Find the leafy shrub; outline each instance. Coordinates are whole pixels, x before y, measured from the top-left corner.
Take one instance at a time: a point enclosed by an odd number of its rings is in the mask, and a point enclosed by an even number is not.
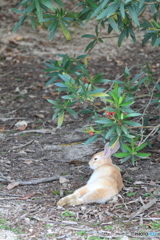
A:
[[[146,126],[148,121],[145,115],[145,111],[150,104],[159,104],[159,94],[153,92],[160,89],[159,82],[155,80],[150,67],[151,59],[139,65],[141,68],[140,73],[136,75],[132,78],[130,71],[134,66],[129,69],[126,67],[123,74],[118,79],[112,80],[103,78],[103,74],[99,73],[93,76],[87,71],[87,57],[89,53],[95,45],[104,41],[106,37],[102,37],[101,28],[107,28],[108,35],[115,31],[118,40],[117,45],[120,47],[124,39],[130,37],[136,43],[136,32],[139,30],[145,33],[141,44],[145,44],[149,41],[155,47],[160,45],[160,26],[158,21],[160,6],[159,2],[151,0],[144,0],[140,1],[134,0],[87,0],[81,1],[71,10],[67,9],[63,1],[57,0],[23,0],[19,5],[19,9],[11,9],[22,16],[13,29],[15,32],[28,18],[34,30],[39,23],[50,32],[49,39],[52,40],[59,28],[67,40],[70,40],[71,34],[69,29],[71,25],[76,24],[83,26],[90,21],[95,23],[95,34],[85,34],[80,37],[90,39],[90,43],[86,46],[84,50],[87,54],[74,57],[65,54],[57,55],[63,59],[59,61],[48,60],[46,64],[47,68],[45,70],[50,78],[46,85],[53,84],[57,87],[57,91],[62,94],[56,99],[51,99],[47,100],[53,105],[54,110],[53,119],[57,118],[59,128],[63,123],[66,112],[74,116],[76,116],[81,113],[87,114],[95,123],[83,131],[92,135],[85,143],[88,144],[95,141],[98,137],[102,137],[104,141],[108,138],[112,146],[118,139],[121,144],[122,153],[116,153],[117,157],[123,158],[123,162],[131,158],[133,165],[137,158],[143,158],[149,156],[149,153],[139,153],[146,145],[146,142],[150,135],[145,133],[144,129],[153,126]],[[131,108],[133,103],[136,102],[137,93],[142,87],[146,87],[150,96],[149,104],[144,110],[142,115]],[[111,84],[110,90],[107,93],[105,89],[100,87],[107,82]],[[102,109],[97,108],[97,97],[101,103]],[[152,133],[158,131],[159,125],[153,127]],[[150,18],[144,17],[147,10]],[[155,86],[149,90],[149,85]]]

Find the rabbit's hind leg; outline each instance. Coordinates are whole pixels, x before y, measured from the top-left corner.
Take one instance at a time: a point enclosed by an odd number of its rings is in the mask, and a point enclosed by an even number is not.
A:
[[[75,195],[74,199],[72,198],[67,204],[67,206],[71,206],[83,204],[84,202],[81,197],[85,195],[85,194],[89,192],[89,190],[87,186],[84,186],[74,192],[74,197]]]
[[[74,192],[74,193],[67,196],[63,198],[58,201],[57,205],[62,207],[63,206],[68,205],[66,206],[77,205],[82,204],[84,203],[81,197],[81,196],[85,195],[88,191],[88,189],[85,185],[84,187],[82,187]]]
[[[57,202],[57,206],[61,206],[62,207],[69,204],[69,202],[73,200],[73,199],[77,197],[76,196],[73,192],[73,194],[71,194],[67,196],[62,198]]]
[[[95,202],[100,203],[105,203],[105,202],[113,197],[118,194],[118,191],[113,188],[99,188],[97,189],[96,189],[92,191],[91,191],[83,196],[82,198],[85,204],[86,203],[91,203]]]

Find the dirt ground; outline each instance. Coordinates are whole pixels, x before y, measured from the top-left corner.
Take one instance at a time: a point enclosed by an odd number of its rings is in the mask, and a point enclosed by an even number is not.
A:
[[[158,133],[154,134],[152,148],[144,150],[152,155],[147,159],[138,161],[137,165],[133,167],[129,161],[121,165],[120,160],[113,157],[113,161],[121,168],[125,187],[118,197],[117,201],[104,204],[93,204],[85,206],[62,208],[57,208],[56,203],[60,197],[69,193],[86,183],[92,171],[88,168],[88,162],[94,153],[103,149],[103,142],[99,140],[95,143],[87,146],[82,143],[89,137],[81,129],[89,124],[85,115],[81,115],[75,120],[68,115],[62,128],[56,128],[56,121],[51,120],[53,112],[51,105],[45,100],[49,98],[53,99],[58,95],[54,86],[44,87],[48,79],[43,71],[45,67],[44,63],[49,59],[57,59],[56,54],[65,53],[78,55],[83,54],[83,48],[87,41],[78,37],[90,31],[92,26],[88,25],[83,29],[79,28],[75,30],[74,39],[70,41],[66,41],[59,31],[52,43],[48,39],[48,32],[40,27],[35,32],[26,24],[15,33],[10,32],[17,21],[19,16],[11,11],[10,7],[17,7],[18,0],[10,1],[3,0],[0,4],[0,20],[1,24],[0,35],[0,141],[1,145],[0,156],[0,240],[18,240],[83,239],[95,240],[106,239],[147,239],[153,233],[152,239],[158,239],[157,235],[160,227],[160,185],[159,153],[160,137]],[[155,49],[148,45],[142,47],[140,43],[143,34],[138,32],[138,41],[136,45],[127,39],[120,49],[116,45],[117,39],[108,39],[105,43],[98,45],[90,55],[90,71],[92,75],[102,71],[107,79],[114,79],[122,73],[125,66],[130,67],[154,57],[160,49]],[[160,111],[155,104],[147,109],[146,115],[150,116],[150,124],[158,125],[159,118],[153,118]],[[156,80],[160,72],[160,57],[152,61],[152,69]],[[141,110],[149,102],[149,97],[144,99],[138,99],[134,107]],[[20,121],[28,122],[26,128],[17,129],[16,124]],[[139,71],[137,66],[132,71],[133,75]],[[33,180],[44,180],[37,184]],[[139,94],[146,93],[143,88]],[[15,185],[7,183],[13,181]],[[137,213],[142,207],[142,211]],[[135,217],[131,218],[135,212]]]

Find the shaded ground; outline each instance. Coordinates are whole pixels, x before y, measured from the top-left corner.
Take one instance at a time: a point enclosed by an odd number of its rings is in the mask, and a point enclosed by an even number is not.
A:
[[[88,136],[81,131],[83,127],[88,125],[86,116],[82,115],[77,119],[73,119],[68,115],[62,128],[56,129],[56,123],[51,120],[53,110],[45,98],[55,98],[57,94],[54,86],[44,87],[47,80],[43,71],[45,62],[49,59],[55,59],[57,53],[64,53],[81,54],[83,50],[82,42],[80,43],[79,37],[84,30],[80,29],[76,30],[75,39],[67,43],[59,32],[53,42],[48,41],[48,33],[40,28],[35,33],[27,26],[22,27],[17,33],[12,34],[11,31],[18,16],[11,12],[8,6],[9,1],[2,1],[1,6],[0,18],[2,26],[0,32],[0,67],[0,138],[1,144],[0,171],[7,179],[17,181],[28,181],[62,175],[60,181],[64,181],[63,185],[59,180],[28,185],[20,185],[8,191],[6,182],[1,180],[0,191],[0,229],[4,229],[0,234],[0,239],[5,239],[4,230],[10,230],[15,233],[15,240],[41,239],[45,240],[54,239],[101,239],[105,238],[120,239],[139,239],[136,234],[141,233],[144,239],[148,238],[147,234],[153,232],[158,233],[160,224],[159,207],[159,186],[160,182],[159,167],[159,150],[160,138],[158,134],[153,139],[153,148],[145,150],[152,153],[149,159],[139,161],[135,168],[129,162],[121,165],[119,161],[113,158],[115,163],[122,169],[125,188],[119,197],[117,202],[102,205],[94,204],[87,206],[70,207],[66,209],[58,209],[55,204],[61,195],[67,194],[86,183],[91,173],[87,163],[93,154],[103,148],[103,144],[100,140],[95,144],[84,146],[83,142]],[[155,56],[158,50],[147,46],[142,48],[140,44],[134,45],[128,40],[121,48],[116,48],[116,38],[96,47],[90,58],[90,70],[92,74],[104,72],[106,78],[113,79],[121,74],[125,66],[135,65]],[[139,208],[156,198],[157,202],[134,218],[130,219],[132,213],[137,212]],[[25,120],[29,124],[25,130],[30,130],[29,134],[18,131],[15,125],[19,120]],[[155,78],[159,75],[159,58],[152,62],[152,69],[155,73]],[[150,99],[137,100],[135,108],[143,109]],[[159,111],[156,105],[146,110],[148,115],[153,116]],[[154,125],[158,124],[158,119],[150,118],[150,123]],[[138,67],[133,69],[133,75],[138,71]],[[12,7],[16,7],[17,1],[13,1]],[[90,26],[86,26],[89,32]]]

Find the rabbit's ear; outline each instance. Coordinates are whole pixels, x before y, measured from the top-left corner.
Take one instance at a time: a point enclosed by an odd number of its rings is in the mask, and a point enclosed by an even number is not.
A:
[[[120,145],[119,141],[116,141],[111,147],[111,154],[115,153],[116,151],[117,153],[118,148],[119,150]]]
[[[119,142],[118,140],[115,144],[110,147],[107,145],[109,145],[107,142],[104,148],[104,156],[107,157],[111,156],[113,153],[117,152],[117,150],[118,150],[120,146]]]
[[[112,152],[111,154],[111,149],[108,145],[108,143],[106,143],[104,149],[104,156],[107,157],[111,156]]]

